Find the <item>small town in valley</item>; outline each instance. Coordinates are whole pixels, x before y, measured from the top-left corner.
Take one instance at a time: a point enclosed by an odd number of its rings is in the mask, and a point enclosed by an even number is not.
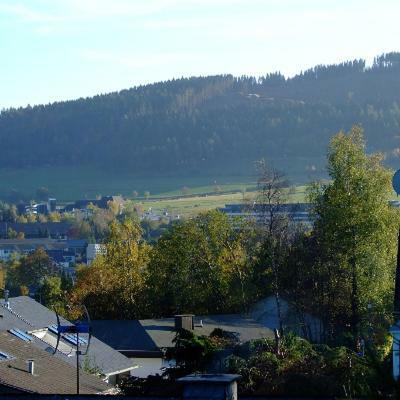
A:
[[[0,81],[0,400],[339,400],[400,400],[400,127],[400,2],[393,0],[278,0],[0,0]]]

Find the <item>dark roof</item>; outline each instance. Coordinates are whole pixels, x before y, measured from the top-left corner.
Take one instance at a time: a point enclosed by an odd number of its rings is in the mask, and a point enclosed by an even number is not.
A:
[[[74,252],[67,251],[63,249],[52,249],[50,250],[46,250],[47,255],[51,258],[54,262],[59,263],[65,262],[65,257],[71,256],[70,257],[76,256]]]
[[[55,237],[66,236],[72,227],[72,223],[68,222],[53,222],[41,223],[37,222],[33,223],[16,223],[0,222],[0,237],[6,237],[8,229],[12,229],[17,232],[23,232],[26,237],[42,237],[49,236]]]
[[[16,327],[12,324],[18,320],[18,324],[25,323],[24,328],[19,328],[28,331],[32,331],[46,328],[51,325],[56,324],[56,317],[54,312],[27,296],[21,296],[9,299],[10,305],[9,311],[3,306],[0,310],[4,316],[0,320],[0,325],[5,329],[11,329]],[[134,368],[134,363],[129,359],[95,337],[92,338],[87,358],[106,375],[113,375],[120,372],[129,370]],[[74,364],[74,357],[69,357],[61,355],[68,363]],[[46,348],[50,346],[42,343],[40,344]],[[62,323],[68,323],[68,321],[61,319]]]
[[[162,353],[138,320],[94,320],[92,323],[93,334],[98,338],[113,348],[128,356],[157,357],[161,357]]]
[[[13,358],[12,359],[0,361],[0,385],[9,387],[11,391],[19,391],[35,393],[52,394],[71,394],[76,393],[76,370],[73,366],[58,358],[54,357],[46,351],[40,349],[30,342],[23,342],[8,332],[0,331],[0,351],[6,353]],[[110,389],[110,386],[97,377],[80,371],[80,392],[83,394],[92,394],[104,392]],[[28,372],[27,363],[29,359],[34,359],[34,375]]]
[[[133,355],[147,357],[161,357],[160,349],[166,348],[174,346],[173,341],[176,333],[175,328],[175,322],[174,318],[162,318],[164,319],[130,320],[115,320],[93,321],[92,324],[95,335],[112,347],[128,355]],[[255,339],[274,336],[272,330],[258,323],[254,320],[237,314],[231,314],[229,315],[198,316],[194,320],[194,332],[198,335],[210,335],[214,329],[219,328],[231,332],[236,333],[239,341],[244,342]],[[200,319],[203,323],[200,327]]]
[[[63,249],[67,248],[67,241],[63,240],[50,239],[46,238],[32,238],[28,239],[0,239],[0,248],[15,249],[16,251],[19,249],[34,249],[39,247],[43,247],[45,249]]]
[[[27,331],[31,330],[33,327],[26,321],[25,321],[14,314],[8,310],[2,307],[0,307],[0,330],[6,330],[16,328],[20,329],[26,332]]]
[[[84,239],[69,239],[68,238],[67,243],[69,249],[76,248],[84,248],[87,246],[88,242]]]
[[[100,199],[90,199],[78,200],[74,202],[76,203],[66,205],[64,209],[64,211],[70,212],[76,209],[79,210],[85,209],[91,204],[94,206],[105,209],[108,207],[108,202],[113,201],[119,202],[123,202],[123,198],[120,196],[104,196]]]

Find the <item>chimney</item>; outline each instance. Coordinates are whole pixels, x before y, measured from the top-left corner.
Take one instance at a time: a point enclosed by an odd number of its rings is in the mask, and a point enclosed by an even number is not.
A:
[[[192,314],[184,314],[180,315],[176,315],[174,316],[175,320],[175,330],[178,331],[182,329],[184,329],[190,331],[194,330],[194,324],[193,319],[194,315]]]
[[[34,375],[34,361],[33,359],[29,359],[28,362],[28,372],[32,375]]]
[[[4,291],[4,304],[7,309],[10,309],[9,296],[9,291],[10,290],[6,289]]]
[[[178,379],[177,381],[183,385],[183,389],[182,400],[202,400],[206,399],[221,400],[238,400],[237,391],[237,381],[242,376],[234,374],[192,374]]]

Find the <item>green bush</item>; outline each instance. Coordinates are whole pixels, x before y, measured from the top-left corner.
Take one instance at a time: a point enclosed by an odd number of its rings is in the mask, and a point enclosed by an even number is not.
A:
[[[257,340],[240,346],[235,353],[226,360],[226,367],[228,372],[241,374],[242,378],[239,383],[239,391],[245,395],[280,396],[337,396],[341,397],[381,395],[391,389],[390,371],[378,371],[377,365],[382,366],[382,362],[374,365],[373,359],[369,353],[362,357],[346,347],[338,347],[332,348],[326,345],[314,345],[293,335],[287,335],[281,339],[279,343],[272,339]],[[386,377],[381,380],[380,376]]]

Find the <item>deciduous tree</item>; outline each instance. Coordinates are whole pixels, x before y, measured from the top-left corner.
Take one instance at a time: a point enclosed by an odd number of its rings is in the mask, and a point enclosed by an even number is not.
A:
[[[391,309],[397,236],[399,220],[397,211],[390,206],[388,201],[392,192],[391,183],[392,172],[382,166],[382,155],[378,154],[367,155],[365,151],[365,144],[362,128],[355,126],[346,134],[342,131],[332,139],[328,152],[328,171],[332,181],[324,184],[314,184],[310,190],[310,198],[313,205],[315,220],[314,236],[318,252],[317,263],[319,267],[316,271],[319,275],[318,283],[322,288],[320,302],[323,315],[331,340],[338,331],[351,330],[354,346],[358,347],[361,334],[370,323],[374,313],[383,315]]]

